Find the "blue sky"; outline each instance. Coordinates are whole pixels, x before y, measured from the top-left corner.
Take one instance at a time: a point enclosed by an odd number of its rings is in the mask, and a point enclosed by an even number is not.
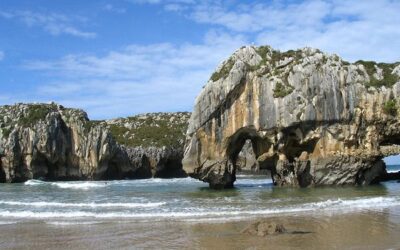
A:
[[[390,62],[400,61],[400,14],[400,2],[385,0],[342,1],[332,0],[243,1],[235,0],[217,1],[202,0],[84,0],[1,0],[0,8],[0,105],[18,102],[57,102],[65,106],[85,109],[93,120],[131,115],[139,113],[162,111],[190,111],[197,95],[217,65],[239,47],[250,44],[269,45],[282,50],[311,46],[330,53],[335,53],[350,61],[360,59]]]
[[[333,0],[287,1],[242,1],[232,0],[222,1],[172,0],[82,0],[1,0],[0,7],[0,104],[9,104],[17,102],[44,102],[55,101],[69,107],[84,108],[92,119],[109,118],[158,111],[191,111],[195,98],[217,65],[239,47],[248,44],[262,45],[267,44],[279,49],[284,50],[307,46],[316,47],[330,53],[336,53],[348,60],[367,59],[390,62],[399,60],[400,42],[399,15],[400,1],[337,1]]]

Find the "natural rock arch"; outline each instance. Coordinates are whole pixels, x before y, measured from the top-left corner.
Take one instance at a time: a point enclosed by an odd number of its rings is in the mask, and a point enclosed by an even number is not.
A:
[[[226,154],[231,162],[235,163],[237,159],[239,153],[242,149],[246,141],[251,140],[252,148],[256,158],[258,158],[267,148],[268,150],[268,145],[266,141],[264,141],[254,128],[250,127],[244,127],[246,128],[241,128],[233,135],[227,140],[227,150]]]
[[[400,142],[400,127],[398,110],[400,91],[400,64],[376,64],[371,67],[371,63],[361,62],[350,64],[344,61],[337,56],[325,54],[315,49],[306,48],[298,51],[278,52],[269,47],[254,47],[250,46],[239,49],[227,60],[221,64],[196,99],[194,110],[190,119],[183,163],[183,168],[189,175],[209,183],[212,188],[232,187],[235,180],[235,158],[246,139],[251,139],[259,162],[267,165],[271,170],[274,184],[284,186],[316,186],[323,185],[368,184],[376,182],[385,171],[385,166],[381,159],[387,155],[385,147],[389,140],[395,140],[391,144]]]

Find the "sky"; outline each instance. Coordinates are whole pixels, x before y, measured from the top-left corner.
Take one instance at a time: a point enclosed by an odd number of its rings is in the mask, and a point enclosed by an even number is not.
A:
[[[243,45],[268,45],[281,50],[295,49],[307,46],[318,48],[326,52],[340,54],[345,60],[354,61],[359,59],[391,62],[400,60],[400,30],[397,26],[400,22],[400,1],[379,0],[347,1],[326,0],[294,1],[250,1],[228,0],[224,1],[172,0],[34,0],[1,0],[0,8],[0,105],[21,102],[56,102],[65,106],[85,109],[91,119],[104,119],[158,111],[191,111],[195,98],[218,64]]]
[[[307,46],[318,48],[329,53],[335,53],[352,62],[359,59],[389,62],[400,61],[400,14],[400,1],[380,0],[347,1],[325,0],[242,1],[236,0],[216,1],[202,0],[49,0],[0,0],[0,105],[21,102],[56,102],[68,107],[81,108],[87,111],[90,119],[103,119],[127,116],[149,112],[191,111],[196,97],[218,64],[243,45],[268,45],[283,51]]]

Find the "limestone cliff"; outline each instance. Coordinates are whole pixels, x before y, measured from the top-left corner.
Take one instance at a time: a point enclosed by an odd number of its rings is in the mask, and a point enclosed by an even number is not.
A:
[[[280,52],[268,46],[259,47],[247,46],[238,50],[218,67],[197,98],[194,109],[189,122],[183,164],[185,171],[192,176],[209,183],[211,187],[219,188],[232,187],[235,180],[238,154],[246,140],[250,140],[260,168],[270,170],[275,184],[294,186],[359,184],[369,184],[378,180],[378,176],[385,172],[385,165],[381,159],[385,156],[400,153],[396,144],[400,144],[400,126],[397,108],[399,104],[400,84],[400,63],[390,64],[359,61],[352,64],[342,60],[339,56],[326,54],[316,49],[306,48],[295,51]]]
[[[167,163],[176,162],[176,158],[182,157],[182,146],[177,145],[161,147],[157,145],[147,147],[131,147],[117,141],[125,136],[117,137],[112,131],[119,127],[119,123],[115,121],[90,121],[84,111],[75,109],[70,109],[54,104],[18,104],[16,105],[0,107],[0,182],[18,182],[34,178],[40,178],[50,180],[93,179],[112,179],[158,177],[169,177],[182,176],[182,171],[179,164],[172,167]],[[151,130],[146,134],[151,139]]]
[[[148,164],[152,176],[159,177],[181,177],[187,175],[182,169],[182,163],[185,134],[190,114],[187,112],[176,112],[174,113],[153,113],[143,114],[131,117],[114,119],[106,121],[111,133],[118,143],[124,147],[129,156],[129,159],[142,159],[143,157]]]

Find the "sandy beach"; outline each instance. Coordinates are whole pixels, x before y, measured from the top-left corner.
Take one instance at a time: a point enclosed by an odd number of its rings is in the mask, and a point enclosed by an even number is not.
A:
[[[350,213],[345,215],[319,216],[281,216],[264,218],[265,220],[281,223],[290,231],[305,231],[310,233],[298,234],[285,234],[262,237],[245,235],[240,232],[255,219],[230,222],[202,222],[152,222],[116,221],[84,223],[75,222],[56,223],[35,221],[4,225],[0,225],[1,238],[0,243],[0,249],[57,249],[61,247],[67,249],[351,249],[396,249],[400,248],[398,237],[400,233],[400,217],[399,208],[392,210],[384,210],[377,212]]]

